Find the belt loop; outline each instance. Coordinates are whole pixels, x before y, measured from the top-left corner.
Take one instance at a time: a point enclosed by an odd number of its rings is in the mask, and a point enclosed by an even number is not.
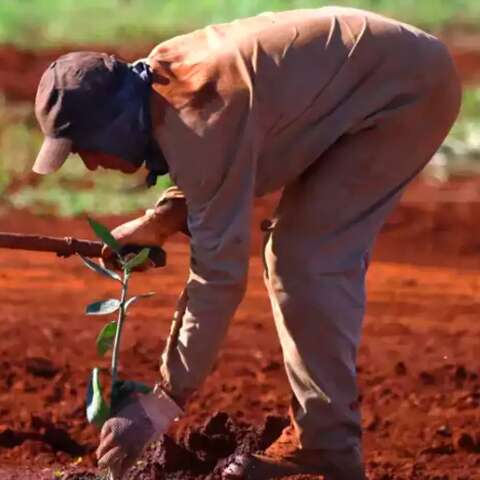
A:
[[[260,223],[260,228],[264,233],[264,238],[262,250],[262,258],[264,267],[265,277],[268,281],[269,277],[269,273],[266,258],[266,248],[269,241],[272,233],[275,227],[276,220],[265,219]]]

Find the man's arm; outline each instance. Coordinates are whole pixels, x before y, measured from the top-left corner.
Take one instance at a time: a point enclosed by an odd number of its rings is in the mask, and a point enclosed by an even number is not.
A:
[[[120,225],[111,232],[116,239],[123,245],[131,244],[136,245],[154,245],[163,246],[164,242],[171,236],[178,232],[189,235],[187,223],[187,209],[184,195],[178,187],[174,186],[165,190],[153,207],[145,211],[143,215]],[[116,261],[116,256],[110,248],[105,246],[102,251],[102,258],[105,263],[112,268],[118,268]]]
[[[191,393],[198,388],[211,370],[231,319],[244,294],[246,285],[250,244],[250,223],[254,194],[255,167],[250,159],[238,159],[231,165],[218,188],[204,201],[188,201],[188,225],[191,236],[191,259],[190,274],[184,294],[185,305],[184,311],[179,312],[180,327],[170,340],[169,344],[162,357],[161,373],[164,388],[182,405]]]

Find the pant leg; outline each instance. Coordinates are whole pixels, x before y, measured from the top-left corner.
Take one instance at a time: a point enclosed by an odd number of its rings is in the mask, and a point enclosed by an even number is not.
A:
[[[327,449],[341,449],[360,444],[361,432],[356,381],[356,359],[365,307],[365,276],[367,268],[367,257],[376,235],[407,184],[434,154],[448,132],[457,115],[460,101],[460,89],[454,70],[445,69],[438,73],[438,82],[420,92],[417,97],[395,102],[395,106],[382,112],[365,128],[343,137],[295,182],[285,189],[265,247],[266,283],[283,352],[287,374],[293,393],[293,418],[302,448]],[[325,402],[324,393],[330,398],[330,403]]]

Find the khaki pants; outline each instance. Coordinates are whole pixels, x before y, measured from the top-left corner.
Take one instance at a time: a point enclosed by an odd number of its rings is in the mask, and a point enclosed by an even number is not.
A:
[[[293,393],[292,412],[301,447],[311,449],[341,449],[360,444],[361,431],[356,380],[356,359],[365,307],[365,277],[368,266],[368,257],[376,235],[407,184],[423,167],[440,145],[457,116],[460,100],[460,87],[449,57],[438,63],[438,71],[431,71],[432,84],[421,88],[417,95],[399,99],[367,121],[364,126],[342,137],[297,180],[285,188],[265,245],[266,281],[289,380]],[[330,403],[325,402],[323,392],[331,399]]]

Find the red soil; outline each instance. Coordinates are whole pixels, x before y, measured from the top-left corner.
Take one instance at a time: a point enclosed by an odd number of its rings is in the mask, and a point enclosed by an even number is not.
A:
[[[480,288],[480,240],[478,236],[480,181],[472,180],[438,187],[417,183],[411,187],[381,233],[369,275],[369,302],[359,364],[367,466],[371,480],[408,479],[480,480],[480,324],[477,320]],[[108,360],[98,361],[93,342],[104,320],[84,317],[84,306],[92,300],[116,295],[115,285],[85,269],[77,258],[57,259],[53,255],[0,251],[0,479],[50,479],[54,470],[91,470],[98,433],[85,422],[84,399],[88,375],[93,366],[108,367]],[[273,202],[266,200],[257,206],[248,294],[238,312],[211,376],[189,405],[186,416],[175,428],[180,436],[187,426],[200,424],[215,411],[222,410],[243,421],[259,426],[267,415],[286,415],[290,395],[266,293],[262,284],[261,237],[257,223],[269,214]],[[155,381],[159,358],[169,326],[175,302],[187,276],[188,244],[179,236],[166,245],[170,261],[166,268],[144,274],[133,283],[134,292],[157,291],[157,296],[135,306],[127,323],[122,351],[122,375],[151,383]],[[0,91],[10,100],[32,100],[39,78],[48,63],[66,50],[33,53],[0,46]],[[0,212],[0,230],[18,232],[91,237],[85,220],[62,220],[52,217],[36,217],[26,212]],[[480,75],[480,50],[475,38],[448,41],[464,82],[477,82]],[[136,51],[128,50],[116,52],[128,59],[143,57],[150,47]],[[107,222],[112,227],[124,219],[111,217]]]
[[[381,233],[369,275],[369,304],[359,362],[367,464],[371,479],[480,479],[480,324],[478,320],[480,285],[480,243],[478,231],[480,181],[471,180],[437,187],[418,182],[411,187]],[[94,340],[104,320],[100,317],[85,317],[83,310],[88,302],[117,294],[115,285],[84,268],[78,258],[58,259],[54,255],[1,251],[0,256],[0,466],[0,478],[39,478],[51,478],[51,468],[92,467],[97,434],[85,421],[84,398],[90,368],[109,364],[96,358]],[[237,419],[259,425],[266,415],[286,415],[290,395],[268,301],[262,282],[261,237],[257,224],[270,212],[273,202],[265,199],[257,207],[249,287],[211,376],[189,405],[185,419],[175,427],[179,434],[189,425],[198,425],[214,411],[224,410]],[[133,282],[134,292],[155,290],[158,295],[135,306],[127,323],[123,347],[121,375],[151,383],[156,377],[159,356],[167,334],[176,298],[185,281],[189,254],[187,242],[178,236],[167,245],[169,260],[167,268],[140,275]],[[0,230],[91,237],[85,220],[63,220],[17,212],[0,216]],[[19,466],[31,465],[35,474],[17,470]],[[123,219],[113,217],[106,222],[112,226]]]

